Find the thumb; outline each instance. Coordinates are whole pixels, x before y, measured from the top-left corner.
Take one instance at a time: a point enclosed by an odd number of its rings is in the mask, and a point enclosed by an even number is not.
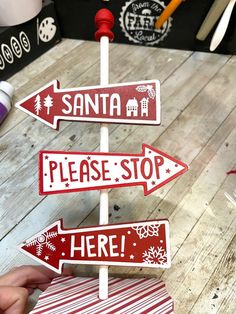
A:
[[[28,298],[28,293],[27,289],[19,287],[0,286],[0,310],[1,310],[6,314],[22,314],[24,313]]]

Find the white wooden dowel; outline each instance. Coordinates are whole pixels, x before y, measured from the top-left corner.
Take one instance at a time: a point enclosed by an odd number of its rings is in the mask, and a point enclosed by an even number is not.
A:
[[[109,82],[109,41],[113,41],[114,35],[111,30],[114,25],[114,17],[110,11],[104,8],[98,11],[95,16],[95,24],[98,29],[95,34],[95,39],[100,42],[100,85],[107,85]],[[108,190],[101,190],[100,195],[100,212],[99,225],[109,224],[109,207]],[[99,298],[103,300],[108,299],[108,266],[100,266],[99,271]],[[109,135],[108,126],[105,124],[101,124],[100,133],[100,152],[109,152]]]
[[[107,85],[109,82],[109,38],[106,36],[102,36],[100,40],[100,85]],[[109,203],[108,190],[101,190],[100,195],[100,212],[99,225],[109,224]],[[99,273],[99,298],[103,300],[108,298],[108,266],[100,266]],[[109,152],[109,132],[107,124],[101,124],[100,133],[100,152]]]

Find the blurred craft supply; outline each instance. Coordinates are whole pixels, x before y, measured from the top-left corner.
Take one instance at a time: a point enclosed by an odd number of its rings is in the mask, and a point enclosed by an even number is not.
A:
[[[34,17],[41,11],[42,7],[42,0],[0,0],[0,26],[11,26],[20,24],[25,22],[33,18]]]
[[[171,1],[164,10],[157,20],[155,24],[155,27],[158,29],[160,29],[167,20],[175,11],[182,2],[186,0],[171,0]]]
[[[236,168],[235,170],[231,170],[227,172],[227,175],[234,174],[236,174]]]
[[[196,36],[197,39],[203,41],[205,40],[211,31],[222,14],[227,6],[230,0],[215,0],[210,9],[201,26]]]
[[[236,191],[234,191],[233,194],[233,196],[232,196],[226,192],[224,192],[225,197],[232,203],[230,204],[233,204],[236,208]]]
[[[228,43],[227,47],[229,52],[233,54],[235,54],[236,52],[236,24],[235,22],[235,27],[232,35],[229,42]]]
[[[11,108],[13,93],[14,95],[14,90],[13,86],[9,83],[5,81],[1,81],[0,84],[0,125],[6,117]]]
[[[218,25],[211,41],[210,47],[210,51],[214,51],[218,46],[221,42],[226,32],[231,16],[236,0],[230,0],[224,12]]]

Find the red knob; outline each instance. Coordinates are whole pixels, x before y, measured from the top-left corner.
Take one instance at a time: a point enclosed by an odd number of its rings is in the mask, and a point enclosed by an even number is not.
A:
[[[105,9],[101,9],[96,13],[95,18],[95,24],[98,29],[95,34],[95,38],[98,42],[102,36],[106,36],[110,38],[109,39],[111,42],[114,38],[114,35],[111,29],[114,25],[114,17],[110,10],[103,8]]]

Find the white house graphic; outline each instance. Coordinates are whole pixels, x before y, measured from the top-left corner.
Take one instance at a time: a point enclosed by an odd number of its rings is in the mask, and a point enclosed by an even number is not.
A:
[[[136,98],[134,97],[133,99],[129,99],[126,105],[126,116],[129,117],[133,116],[135,116],[133,117],[138,116],[138,102]]]
[[[142,98],[140,102],[141,104],[141,116],[148,116],[148,106],[149,100],[148,96],[147,98],[143,97],[145,98]]]

